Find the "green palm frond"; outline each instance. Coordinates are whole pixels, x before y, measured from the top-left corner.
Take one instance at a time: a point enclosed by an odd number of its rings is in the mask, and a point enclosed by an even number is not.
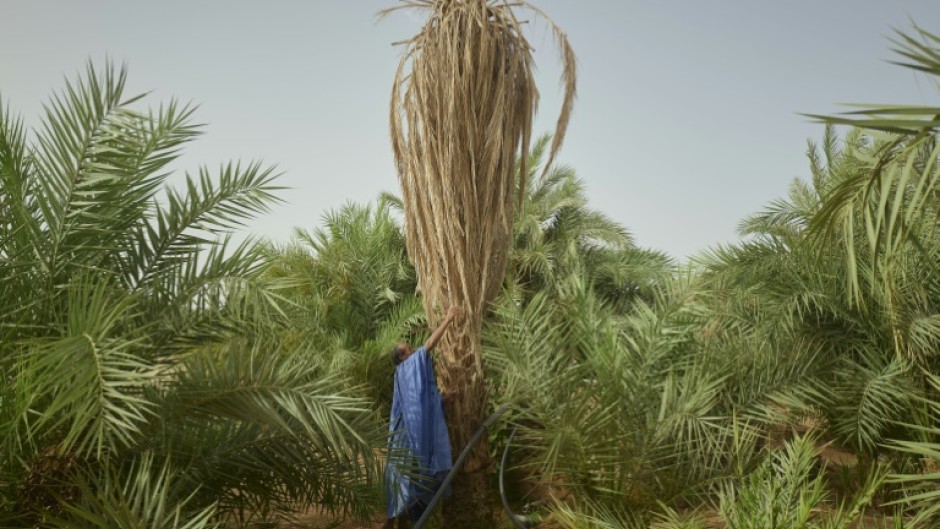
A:
[[[724,525],[730,529],[774,529],[781,527],[796,529],[846,529],[853,527],[871,503],[874,493],[884,480],[886,473],[883,468],[875,468],[854,498],[830,510],[821,508],[830,501],[824,476],[813,471],[818,454],[813,438],[798,437],[785,445],[782,450],[773,454],[757,469],[740,482],[725,484],[720,491],[718,513]]]
[[[27,247],[30,235],[39,231],[37,206],[24,175],[28,173],[30,164],[26,136],[26,130],[23,120],[12,114],[6,102],[0,93],[0,229],[0,255],[6,272],[0,280],[0,289],[12,289],[11,278],[15,277],[16,270],[9,270],[9,264],[21,258]],[[1,295],[5,290],[0,290]]]
[[[46,107],[46,119],[37,139],[31,183],[47,236],[35,243],[43,245],[42,260],[54,281],[76,264],[75,252],[82,251],[85,266],[100,266],[117,247],[123,233],[144,213],[153,194],[165,176],[154,173],[168,161],[167,153],[186,140],[195,132],[184,124],[189,110],[183,107],[181,121],[172,124],[178,136],[167,138],[154,135],[152,118],[145,117],[131,107],[144,96],[125,97],[126,69],[117,70],[110,64],[99,74],[89,62],[85,76],[74,83],[67,83],[65,90],[53,97]],[[162,117],[175,119],[177,110],[173,103],[170,114]]]
[[[888,106],[869,105],[841,116],[812,116],[829,124],[846,124],[866,130],[875,140],[869,148],[851,152],[856,163],[851,164],[851,170],[831,191],[828,198],[810,227],[813,232],[824,238],[838,233],[846,248],[846,262],[850,272],[848,287],[853,297],[858,300],[862,286],[859,276],[860,261],[867,258],[873,271],[885,277],[885,285],[890,288],[892,275],[900,252],[912,244],[915,249],[922,249],[937,227],[936,175],[940,145],[937,141],[937,130],[940,108],[892,105]],[[900,65],[935,76],[940,74],[940,62],[937,58],[940,44],[936,36],[916,26],[912,33],[897,32],[894,51],[904,58]]]
[[[720,464],[718,460],[722,455],[722,445],[727,436],[725,420],[716,407],[723,387],[724,378],[713,377],[691,368],[680,377],[671,372],[662,382],[662,394],[657,422],[653,437],[654,443],[666,446],[669,452],[679,455],[694,453],[700,464],[714,468]]]
[[[564,293],[565,304],[553,304],[551,293],[538,293],[525,305],[505,296],[494,310],[494,317],[485,334],[487,361],[494,374],[494,396],[514,401],[520,442],[529,448],[530,456],[522,465],[542,481],[572,489],[579,498],[588,498],[607,506],[641,505],[653,498],[670,497],[700,487],[731,464],[723,458],[735,439],[731,421],[719,405],[725,386],[723,373],[703,371],[686,345],[693,335],[682,311],[659,311],[638,303],[624,321],[602,306],[598,298],[583,283]]]
[[[894,423],[909,420],[916,409],[917,386],[896,357],[885,360],[870,353],[859,361],[847,360],[844,366],[835,371],[835,378],[832,382],[832,390],[834,397],[831,420],[834,433],[851,446],[863,452],[874,452],[879,444],[886,438]]]
[[[385,433],[371,406],[340,378],[324,378],[310,347],[286,348],[286,325],[298,306],[285,295],[292,283],[277,276],[271,252],[250,238],[234,244],[232,232],[276,202],[273,169],[258,163],[224,165],[216,175],[203,168],[178,190],[163,189],[168,168],[199,129],[192,122],[193,107],[172,102],[153,111],[138,110],[141,97],[124,97],[126,71],[108,65],[101,73],[89,65],[86,75],[55,96],[47,108],[45,125],[31,145],[21,124],[4,105],[0,117],[0,297],[0,434],[0,510],[4,522],[29,526],[52,514],[62,527],[215,527],[221,516],[236,516],[242,509],[257,507],[252,520],[324,502],[330,510],[361,514],[373,508],[378,480],[374,449],[384,445]]]
[[[831,123],[845,124],[863,128],[905,135],[910,135],[933,132],[940,122],[936,116],[940,114],[940,108],[903,105],[858,105],[861,109],[845,113],[841,117],[827,116],[812,116]],[[895,37],[891,39],[893,46],[892,50],[901,58],[893,63],[932,76],[940,76],[940,55],[937,51],[940,47],[940,37],[914,24],[912,31],[895,30]]]
[[[666,507],[663,512],[657,515],[658,520],[651,525],[649,529],[709,529],[710,525],[702,514],[697,511],[685,512],[681,513],[672,508]]]
[[[139,337],[126,334],[124,328],[135,298],[120,296],[106,284],[95,285],[78,283],[72,285],[69,292],[68,319],[59,337],[40,340],[27,349],[24,360],[27,380],[44,381],[33,389],[34,409],[42,410],[41,414],[31,420],[33,428],[43,431],[64,431],[60,449],[101,458],[104,452],[132,446],[142,425],[153,412],[153,403],[144,398],[142,390],[151,383],[148,362],[140,356]]]
[[[197,178],[187,175],[184,191],[170,189],[166,192],[165,207],[155,204],[153,218],[142,218],[142,222],[133,231],[133,238],[126,243],[127,265],[124,270],[127,282],[137,289],[146,288],[150,282],[159,280],[159,274],[191,260],[193,252],[205,246],[213,244],[219,235],[227,235],[254,215],[265,212],[278,200],[272,193],[280,188],[272,184],[277,175],[272,167],[265,167],[256,161],[243,167],[241,164],[227,164],[214,178],[205,167],[199,171]]]
[[[940,426],[940,401],[936,397],[940,390],[940,376],[930,376],[930,382],[934,392],[932,400],[926,399],[929,427],[922,428],[923,438],[918,440],[898,440],[888,444],[891,449],[919,458],[924,471],[918,474],[913,473],[893,475],[889,478],[890,482],[904,486],[904,497],[902,502],[915,508],[914,520],[918,523],[928,525],[940,519],[940,440]]]
[[[635,300],[650,302],[654,300],[659,290],[673,280],[673,261],[663,253],[631,247],[617,250],[599,249],[590,252],[586,255],[588,272],[593,279],[595,289],[605,302],[616,309],[625,312]]]
[[[635,248],[630,232],[602,213],[588,208],[584,185],[571,167],[560,165],[550,166],[546,172],[539,169],[550,138],[547,134],[538,140],[529,154],[527,166],[530,173],[525,182],[525,189],[520,191],[521,200],[513,225],[513,243],[508,282],[530,294],[549,286],[572,281],[580,274],[587,274],[595,283],[595,289],[604,292],[610,302],[625,309],[640,293],[648,294],[649,283],[669,277],[671,264],[665,256]]]
[[[358,348],[368,336],[375,336],[380,322],[389,317],[401,301],[411,296],[415,290],[416,282],[414,270],[407,257],[401,228],[392,217],[388,206],[383,203],[375,208],[350,204],[324,216],[324,226],[311,233],[299,231],[297,237],[301,253],[309,264],[302,272],[308,275],[303,279],[315,287],[324,311],[320,316],[329,331],[343,334],[350,348]]]
[[[553,518],[565,529],[646,529],[651,527],[649,517],[644,513],[613,508],[600,504],[586,502],[586,504],[577,508],[561,503],[553,506],[552,511]],[[657,525],[651,526],[657,529],[700,529],[696,525],[666,525],[661,528]]]
[[[160,419],[159,431],[168,436],[162,444],[174,448],[174,457],[193,458],[188,470],[208,493],[224,498],[219,508],[231,512],[246,508],[269,509],[275,507],[283,509],[295,505],[307,506],[320,502],[337,511],[363,513],[379,472],[372,447],[383,446],[385,432],[365,399],[353,397],[340,379],[321,378],[312,352],[278,356],[261,344],[217,347],[186,359],[173,392],[167,395],[160,406],[168,413]]]
[[[139,461],[134,463],[123,473],[110,468],[80,477],[76,484],[80,494],[79,502],[66,504],[65,510],[70,516],[66,519],[52,520],[51,527],[93,529],[210,529],[223,526],[215,518],[215,504],[193,510],[189,505],[194,498],[182,496],[174,485],[178,477],[168,462],[161,467],[156,464],[152,454],[144,454]]]

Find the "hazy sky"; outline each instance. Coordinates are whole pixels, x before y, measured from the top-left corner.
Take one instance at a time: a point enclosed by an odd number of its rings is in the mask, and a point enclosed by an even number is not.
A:
[[[934,33],[940,30],[940,0],[713,0],[707,1],[535,0],[568,34],[579,60],[579,97],[560,161],[573,166],[585,182],[590,203],[628,227],[639,244],[683,257],[716,243],[734,240],[739,220],[785,192],[793,177],[806,177],[806,139],[820,137],[821,129],[796,113],[831,113],[847,102],[937,104],[938,93],[928,80],[886,63],[891,27],[908,28],[910,18]],[[376,23],[375,13],[394,0],[220,1],[180,1],[0,0],[0,91],[4,100],[36,126],[45,99],[90,58],[100,63],[106,55],[129,64],[131,91],[153,90],[152,104],[174,97],[199,103],[198,120],[208,124],[205,136],[190,145],[179,167],[186,170],[231,159],[263,159],[282,168],[286,203],[251,225],[251,231],[285,241],[294,226],[314,228],[325,211],[349,201],[370,201],[382,190],[399,190],[388,143],[387,105],[399,51],[390,43],[410,37],[421,23],[415,14],[399,13]],[[543,24],[533,24],[530,39],[535,46],[542,100],[536,131],[549,132],[558,109],[558,70],[551,38]]]

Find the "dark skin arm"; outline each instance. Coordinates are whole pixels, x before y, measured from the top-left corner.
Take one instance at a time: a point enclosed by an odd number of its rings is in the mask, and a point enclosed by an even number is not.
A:
[[[458,308],[455,306],[449,309],[445,318],[424,344],[425,349],[428,353],[437,345],[447,328],[455,318],[458,313]]]
[[[454,306],[449,309],[445,318],[424,344],[425,350],[429,353],[438,343],[449,326],[455,318],[459,311],[458,307]],[[446,393],[442,395],[443,401],[445,406],[448,406],[454,395]]]

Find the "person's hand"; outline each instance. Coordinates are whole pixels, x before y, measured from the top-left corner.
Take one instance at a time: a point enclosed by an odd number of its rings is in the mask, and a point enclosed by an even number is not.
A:
[[[447,315],[447,319],[452,320],[459,314],[460,310],[459,306],[454,305],[449,308]]]

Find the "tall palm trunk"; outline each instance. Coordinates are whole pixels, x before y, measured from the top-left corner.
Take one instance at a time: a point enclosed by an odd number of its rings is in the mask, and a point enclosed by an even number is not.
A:
[[[480,338],[483,316],[502,283],[511,242],[516,166],[524,179],[533,118],[539,97],[534,81],[531,50],[510,5],[525,7],[543,15],[526,3],[489,0],[408,0],[403,7],[424,8],[430,15],[420,33],[408,41],[392,90],[390,123],[393,149],[403,192],[408,252],[416,267],[418,284],[431,325],[436,325],[444,309],[455,305],[464,309],[439,347],[442,352],[438,373],[442,391],[453,396],[446,411],[454,452],[459,453],[482,422],[487,403]],[[488,527],[492,514],[487,475],[491,463],[485,445],[477,446],[454,485],[455,493],[447,506],[449,527]],[[552,24],[564,65],[565,96],[546,169],[563,140],[575,92],[575,58],[564,34]]]

